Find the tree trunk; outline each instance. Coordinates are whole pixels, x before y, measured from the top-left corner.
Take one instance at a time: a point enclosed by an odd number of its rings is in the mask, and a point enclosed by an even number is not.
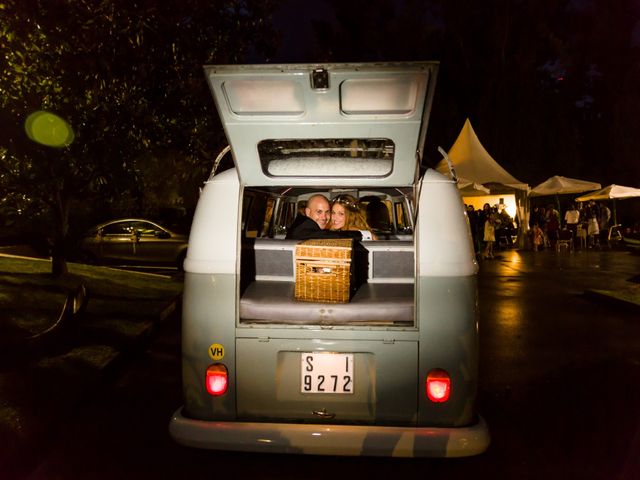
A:
[[[53,277],[59,277],[67,273],[68,273],[68,268],[65,256],[64,254],[56,253],[57,248],[54,245],[52,256],[52,269],[51,273]]]
[[[51,273],[53,277],[59,277],[69,272],[66,260],[67,256],[67,250],[66,246],[69,229],[69,215],[70,201],[60,188],[56,193],[56,205],[54,210],[56,219],[54,226],[55,231],[52,249],[52,268]]]

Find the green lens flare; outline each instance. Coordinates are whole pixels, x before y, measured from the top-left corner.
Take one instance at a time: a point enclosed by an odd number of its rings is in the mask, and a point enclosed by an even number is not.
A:
[[[28,137],[35,142],[52,147],[65,147],[69,145],[73,142],[75,135],[70,125],[62,118],[52,113],[45,111],[38,111],[29,115],[25,122],[25,130]]]

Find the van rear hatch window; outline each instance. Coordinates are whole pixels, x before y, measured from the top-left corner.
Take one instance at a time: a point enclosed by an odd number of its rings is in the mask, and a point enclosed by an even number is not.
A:
[[[376,138],[374,139],[308,139],[264,140],[258,143],[258,151],[263,172],[268,176],[277,177],[299,177],[303,176],[322,177],[348,176],[353,177],[383,177],[392,173],[395,150],[395,146],[392,140]]]

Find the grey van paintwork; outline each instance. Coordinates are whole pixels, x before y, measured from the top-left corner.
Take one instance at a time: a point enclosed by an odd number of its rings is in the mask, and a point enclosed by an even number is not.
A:
[[[322,454],[424,456],[462,456],[478,454],[487,449],[489,438],[487,427],[475,412],[478,364],[476,276],[477,269],[464,210],[455,184],[434,171],[428,171],[418,186],[418,213],[414,236],[416,317],[412,327],[341,326],[264,324],[240,323],[239,302],[240,247],[239,218],[245,177],[253,181],[276,182],[280,180],[251,175],[257,160],[237,154],[238,136],[226,126],[242,176],[234,169],[212,177],[205,185],[194,217],[185,269],[185,280],[182,335],[184,406],[171,418],[170,433],[181,444],[202,448]],[[302,396],[298,388],[297,352],[349,352],[359,357],[362,385],[353,397]],[[220,359],[230,371],[229,391],[221,397],[208,396],[204,384],[204,371],[212,362],[208,352],[212,343],[224,346],[224,358]],[[449,402],[437,404],[427,400],[424,381],[429,370],[441,367],[450,373],[454,390]],[[351,178],[349,185],[376,187],[370,179]],[[329,421],[318,417],[311,412],[323,411],[334,415]],[[217,94],[216,99],[223,120],[229,116]],[[323,184],[337,185],[345,179],[324,180]],[[242,75],[250,74],[250,67],[238,69]],[[339,133],[338,125],[333,125],[334,135]],[[304,184],[303,177],[291,183]]]

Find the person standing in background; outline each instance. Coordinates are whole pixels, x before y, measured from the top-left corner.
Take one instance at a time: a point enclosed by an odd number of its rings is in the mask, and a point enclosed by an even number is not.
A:
[[[494,259],[493,251],[493,247],[496,239],[495,234],[496,228],[499,226],[500,222],[497,210],[497,206],[489,209],[484,225],[484,240],[486,244],[483,256],[484,259]]]
[[[572,241],[576,242],[575,241],[577,234],[577,228],[580,221],[580,211],[576,208],[575,204],[571,203],[570,207],[565,213],[565,218],[564,216],[565,224],[566,228],[572,232]]]

